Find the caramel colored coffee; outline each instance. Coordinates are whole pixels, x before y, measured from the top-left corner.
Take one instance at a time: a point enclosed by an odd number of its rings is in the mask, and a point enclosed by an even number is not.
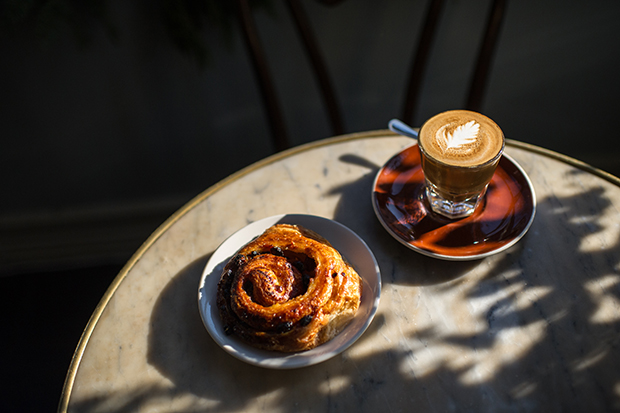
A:
[[[469,167],[480,165],[492,160],[502,151],[504,144],[504,137],[502,131],[496,123],[487,117],[479,113],[463,110],[455,110],[437,114],[422,125],[419,136],[419,143],[426,155],[437,161],[450,165]]]
[[[498,125],[487,117],[479,113],[463,110],[455,110],[438,114],[425,122],[420,131],[418,141],[426,184],[426,193],[433,210],[450,218],[460,218],[471,214],[477,205],[493,175],[504,148],[504,135]]]

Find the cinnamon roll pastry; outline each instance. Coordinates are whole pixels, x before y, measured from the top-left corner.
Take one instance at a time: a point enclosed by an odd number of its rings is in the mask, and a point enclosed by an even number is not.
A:
[[[279,224],[269,228],[261,235],[241,248],[225,267],[218,285],[217,304],[226,334],[234,334],[253,346],[267,350],[289,352],[309,350],[335,337],[352,320],[360,305],[362,288],[361,279],[357,273],[330,244],[325,238],[310,230],[297,225]]]

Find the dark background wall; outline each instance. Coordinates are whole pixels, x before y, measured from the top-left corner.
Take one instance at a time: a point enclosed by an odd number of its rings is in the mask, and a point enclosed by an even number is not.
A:
[[[49,262],[64,266],[75,259],[124,261],[169,214],[209,186],[237,170],[274,152],[252,67],[233,16],[205,19],[198,38],[208,55],[203,63],[177,45],[164,17],[167,3],[101,1],[56,3],[67,7],[32,13],[40,19],[13,17],[4,20],[0,48],[0,229],[4,236],[1,266],[13,272]],[[614,174],[620,174],[620,143],[616,130],[620,85],[620,2],[613,0],[575,1],[523,0],[509,2],[482,111],[497,121],[509,138],[525,141],[575,157]],[[403,91],[426,7],[426,1],[389,1],[355,0],[329,8],[312,1],[303,2],[320,43],[342,107],[347,133],[385,128],[389,119],[402,113]],[[272,1],[255,12],[294,146],[332,135],[299,39],[283,2]],[[462,106],[490,0],[447,0],[415,117],[415,126],[436,112]],[[71,245],[90,243],[92,248],[79,250]],[[66,245],[58,247],[57,239],[63,239]]]

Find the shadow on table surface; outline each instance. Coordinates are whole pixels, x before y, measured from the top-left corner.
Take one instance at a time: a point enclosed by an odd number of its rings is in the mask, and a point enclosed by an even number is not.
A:
[[[616,350],[620,342],[620,241],[617,226],[602,222],[602,216],[615,208],[602,186],[597,186],[584,190],[580,177],[589,174],[575,168],[566,173],[564,185],[576,185],[578,194],[570,196],[549,196],[538,200],[536,218],[528,233],[520,242],[505,252],[485,261],[459,262],[440,261],[414,253],[390,237],[376,219],[370,203],[360,203],[360,199],[368,198],[380,167],[353,155],[341,157],[342,162],[368,167],[368,173],[358,181],[331,190],[342,195],[334,218],[358,233],[384,261],[380,263],[383,283],[432,289],[436,291],[458,289],[463,300],[487,305],[479,323],[487,328],[468,335],[444,335],[436,329],[414,330],[412,336],[419,340],[459,347],[475,354],[503,345],[512,330],[543,331],[532,347],[523,350],[517,360],[505,362],[490,378],[477,385],[468,385],[465,378],[477,366],[465,364],[460,368],[450,368],[455,360],[444,360],[421,380],[418,376],[413,382],[442,390],[445,395],[429,403],[428,408],[450,409],[454,401],[474,401],[472,411],[508,408],[536,411],[544,406],[558,411],[607,411],[620,408],[620,374],[611,366],[620,365],[620,355]],[[467,275],[479,265],[489,266],[486,277],[478,280]],[[599,237],[612,230],[611,242],[601,247]],[[505,389],[505,394],[493,394],[498,388]],[[408,358],[403,354],[399,362]],[[393,368],[398,371],[398,362]]]
[[[227,354],[210,338],[201,321],[196,302],[197,285],[208,256],[193,262],[171,280],[158,298],[150,322],[148,362],[170,381],[170,385],[126,389],[117,399],[126,401],[116,411],[133,411],[162,397],[178,400],[189,395],[185,411],[242,411],[253,407],[258,397],[267,395],[265,409],[276,408],[280,411],[299,411],[319,398],[327,411],[383,411],[408,409],[415,406],[417,410],[502,411],[607,411],[620,408],[619,385],[620,345],[620,285],[618,273],[600,269],[618,268],[620,263],[619,240],[592,252],[584,242],[610,227],[599,222],[601,213],[613,206],[602,188],[595,188],[577,196],[539,198],[536,219],[528,235],[515,247],[493,259],[471,262],[438,262],[410,251],[392,239],[376,221],[370,203],[358,201],[369,197],[377,166],[366,163],[370,170],[362,179],[330,191],[341,195],[335,218],[358,233],[381,258],[384,290],[388,291],[396,286],[443,291],[458,288],[467,300],[482,302],[484,307],[477,324],[486,328],[470,334],[446,334],[440,327],[417,327],[415,323],[401,326],[402,338],[392,336],[390,348],[362,355],[349,351],[318,365],[296,370],[270,370],[248,365]],[[512,347],[506,341],[516,329],[536,334],[530,347],[519,349],[518,357],[502,360],[490,371],[483,355],[501,346]],[[357,345],[386,331],[394,319],[380,307],[377,316]],[[488,275],[474,281],[467,275],[479,265],[490,265]],[[461,360],[441,358],[443,348],[459,349],[465,357]],[[91,399],[75,407],[87,411],[101,406],[103,399]],[[430,264],[439,268],[437,279],[424,274]],[[420,365],[423,353],[428,360],[429,352],[436,354],[432,364]],[[566,241],[561,249],[548,240],[550,236]],[[346,156],[342,161],[364,163],[361,159]]]

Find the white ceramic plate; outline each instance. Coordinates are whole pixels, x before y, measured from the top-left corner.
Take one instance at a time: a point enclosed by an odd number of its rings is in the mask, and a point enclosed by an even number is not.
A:
[[[357,340],[371,323],[379,304],[381,287],[380,270],[373,254],[364,241],[352,231],[338,222],[318,216],[289,214],[269,217],[250,224],[236,232],[222,243],[213,254],[207,263],[200,281],[198,297],[199,309],[204,325],[216,343],[233,356],[250,364],[273,369],[289,369],[313,365],[329,359],[345,350]],[[347,260],[356,270],[363,280],[361,305],[355,317],[337,337],[309,351],[293,353],[285,353],[260,350],[245,343],[236,337],[226,335],[215,303],[217,287],[223,268],[232,256],[244,245],[264,232],[267,228],[278,223],[297,224],[312,230],[326,238]]]

